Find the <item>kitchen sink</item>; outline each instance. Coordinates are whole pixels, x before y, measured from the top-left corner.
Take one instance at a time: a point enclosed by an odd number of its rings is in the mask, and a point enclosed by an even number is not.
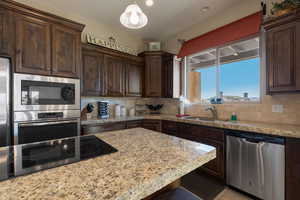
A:
[[[187,117],[183,117],[183,119],[190,120],[201,121],[214,122],[218,122],[216,121],[221,122],[227,122],[230,120],[224,120],[216,119],[216,120],[212,118],[206,117],[189,116]]]
[[[203,117],[187,116],[189,117],[184,117],[184,119],[190,120],[205,121],[215,121],[213,118]]]

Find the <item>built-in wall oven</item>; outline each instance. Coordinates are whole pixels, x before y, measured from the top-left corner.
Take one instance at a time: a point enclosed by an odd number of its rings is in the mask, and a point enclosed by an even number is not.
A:
[[[72,137],[80,135],[80,110],[70,110],[66,111],[41,111],[19,112],[14,112],[14,145],[38,142],[42,141],[58,139]]]
[[[70,138],[57,140],[53,140],[42,142],[33,143],[20,145],[16,145],[12,148],[14,148],[14,172],[15,176],[23,175],[41,170],[59,166],[79,161],[80,159],[80,148],[79,137]]]
[[[66,138],[80,135],[80,79],[75,79],[63,78],[43,76],[22,74],[18,74],[14,73],[14,89],[13,93],[14,99],[13,105],[14,111],[14,120],[13,129],[14,145],[32,143],[36,142]]]
[[[63,78],[43,76],[34,75],[20,74],[14,73],[14,111],[38,111],[61,110],[76,110],[80,109],[80,79],[75,79]]]

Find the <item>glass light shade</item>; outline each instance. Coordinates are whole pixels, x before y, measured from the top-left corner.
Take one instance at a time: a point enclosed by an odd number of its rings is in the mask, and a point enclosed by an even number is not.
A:
[[[148,23],[148,19],[141,9],[137,4],[132,4],[128,6],[127,7],[120,17],[120,20],[121,24],[130,29],[139,29],[143,27]]]
[[[153,0],[146,0],[146,2],[145,2],[148,7],[149,7],[153,6],[154,2]]]

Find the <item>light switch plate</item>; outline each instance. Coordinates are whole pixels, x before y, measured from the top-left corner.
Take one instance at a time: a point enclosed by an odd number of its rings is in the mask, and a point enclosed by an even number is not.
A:
[[[283,109],[283,105],[272,105],[272,112],[277,113],[283,113],[284,107]]]

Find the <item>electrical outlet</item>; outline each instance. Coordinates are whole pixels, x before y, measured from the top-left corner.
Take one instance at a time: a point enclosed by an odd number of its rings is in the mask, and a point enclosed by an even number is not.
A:
[[[272,105],[272,112],[277,113],[283,113],[283,108],[284,110],[283,105]]]

